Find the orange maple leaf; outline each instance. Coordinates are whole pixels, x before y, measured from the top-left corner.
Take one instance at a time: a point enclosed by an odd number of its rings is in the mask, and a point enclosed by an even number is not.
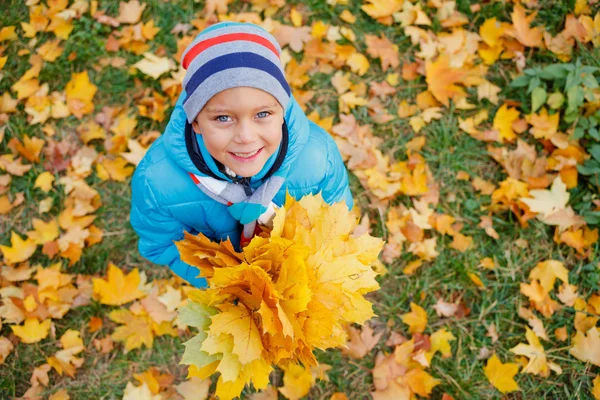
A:
[[[532,21],[538,13],[534,12],[527,17],[524,9],[520,4],[516,4],[513,13],[511,14],[513,22],[513,29],[507,32],[525,46],[530,47],[542,47],[543,45],[542,41],[543,35],[543,28],[537,27],[530,27]]]
[[[446,106],[449,104],[449,100],[457,97],[461,97],[465,95],[464,89],[456,84],[461,83],[467,76],[467,72],[451,67],[449,57],[441,54],[435,62],[428,60],[425,65],[426,73],[426,81],[428,85],[428,89],[438,101]]]

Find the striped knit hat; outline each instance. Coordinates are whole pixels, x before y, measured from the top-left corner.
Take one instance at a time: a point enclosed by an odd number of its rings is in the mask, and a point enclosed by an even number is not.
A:
[[[182,55],[181,64],[187,71],[182,83],[187,95],[183,104],[188,122],[192,123],[205,104],[215,95],[227,89],[238,87],[251,87],[263,90],[275,97],[285,110],[290,98],[291,94],[280,59],[281,49],[275,38],[259,26],[246,23],[224,22],[213,25],[202,31],[186,49]]]

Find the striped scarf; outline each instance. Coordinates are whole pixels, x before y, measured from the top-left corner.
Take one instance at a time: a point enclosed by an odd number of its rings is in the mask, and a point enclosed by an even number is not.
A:
[[[228,212],[243,225],[243,229],[240,242],[241,247],[247,245],[259,230],[257,222],[264,225],[269,225],[275,213],[276,206],[272,200],[279,191],[285,180],[280,171],[278,171],[253,192],[250,188],[249,183],[241,184],[219,180],[211,177],[198,175],[189,173],[195,184],[208,196],[218,202],[227,205]]]

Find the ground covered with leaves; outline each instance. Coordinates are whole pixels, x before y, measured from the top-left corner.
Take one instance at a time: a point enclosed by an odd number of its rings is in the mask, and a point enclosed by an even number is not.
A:
[[[178,311],[199,301],[198,295],[166,268],[147,263],[136,250],[136,236],[128,222],[131,174],[149,146],[162,132],[181,89],[180,54],[200,30],[216,21],[231,20],[257,23],[273,33],[283,48],[282,60],[294,95],[309,117],[333,135],[348,167],[360,224],[354,234],[367,233],[385,240],[380,262],[373,264],[380,290],[367,294],[376,315],[364,325],[343,326],[349,340],[342,350],[316,351],[319,367],[293,365],[270,372],[270,385],[258,395],[252,387],[244,389],[242,398],[387,399],[600,398],[600,290],[598,230],[600,223],[600,89],[599,85],[600,5],[594,0],[453,1],[445,0],[313,0],[301,3],[272,0],[144,1],[30,0],[13,2],[0,13],[0,386],[2,398],[46,399],[204,399],[214,394],[217,378],[203,379],[181,364],[185,343],[200,335],[192,317]]]

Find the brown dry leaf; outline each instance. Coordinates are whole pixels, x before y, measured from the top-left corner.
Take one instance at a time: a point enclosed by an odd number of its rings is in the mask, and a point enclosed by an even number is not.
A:
[[[499,334],[497,332],[494,322],[487,327],[487,331],[486,336],[490,337],[492,339],[492,343],[496,343],[497,342],[499,338]]]
[[[90,332],[95,332],[102,328],[103,324],[103,320],[101,318],[95,317],[91,317],[89,322],[88,325]]]
[[[197,377],[191,377],[190,379],[174,386],[174,387],[179,395],[183,396],[183,400],[204,400],[208,398],[211,383],[210,379],[201,379]],[[277,393],[276,389],[270,386],[272,393],[275,392],[275,397],[271,397],[271,400],[277,400]],[[256,396],[258,397],[252,397],[253,400],[269,400],[268,396],[263,398]]]
[[[518,315],[522,318],[527,320],[533,331],[537,336],[545,340],[549,340],[545,329],[542,321],[530,310],[524,307],[520,307],[518,310]]]
[[[127,2],[121,1],[119,5],[119,14],[116,19],[120,23],[132,24],[136,24],[140,20],[142,13],[148,4],[142,4],[137,0],[131,0]]]
[[[93,343],[96,350],[102,353],[106,354],[112,352],[114,349],[114,342],[110,336],[100,339],[94,339]]]
[[[495,184],[491,182],[484,180],[483,179],[479,177],[475,177],[472,181],[472,186],[473,184],[474,189],[484,195],[490,195],[493,193],[496,188]]]
[[[307,26],[297,27],[281,24],[274,30],[273,34],[282,48],[289,45],[290,48],[295,52],[299,52],[303,50],[305,43],[309,42],[312,38],[311,32],[311,28]]]
[[[165,305],[156,297],[156,290],[155,291],[140,301],[142,305],[150,317],[158,324],[168,321],[169,322],[174,320],[177,315],[176,311],[169,311]]]
[[[493,223],[492,218],[491,216],[481,216],[481,223],[477,226],[483,229],[484,229],[487,235],[495,239],[499,239],[499,235],[493,227]]]
[[[10,340],[3,336],[0,336],[0,365],[4,364],[5,361],[12,351],[14,347],[14,346]]]
[[[349,341],[346,348],[341,349],[343,353],[358,359],[362,358],[371,351],[374,346],[376,346],[384,332],[383,330],[375,334],[371,328],[367,325],[364,325],[361,330],[359,330],[351,326],[347,329],[349,337]]]
[[[16,176],[22,176],[32,168],[32,165],[21,164],[21,158],[14,159],[14,157],[10,154],[0,155],[0,169],[3,169],[10,174]]]
[[[443,298],[439,298],[436,303],[433,307],[435,309],[436,313],[438,316],[449,317],[453,316],[457,313],[458,309],[458,304],[454,303],[450,303],[443,300]]]
[[[40,385],[47,386],[49,383],[48,373],[52,368],[49,364],[46,363],[34,368],[29,382],[33,385]]]
[[[375,58],[380,58],[383,72],[384,71],[391,67],[396,69],[400,63],[398,48],[398,46],[393,44],[383,33],[380,38],[374,35],[365,35],[365,41],[367,45],[367,52],[370,57]]]

